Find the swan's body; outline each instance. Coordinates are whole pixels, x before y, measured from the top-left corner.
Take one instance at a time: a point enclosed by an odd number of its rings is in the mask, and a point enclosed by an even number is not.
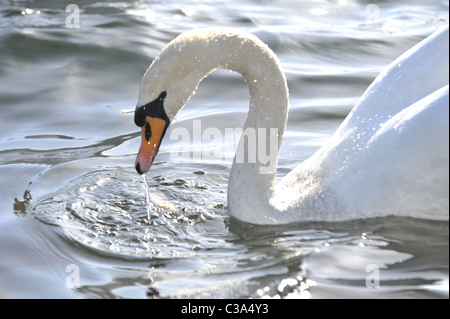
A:
[[[287,83],[276,56],[265,44],[251,34],[212,30],[200,30],[184,33],[171,42],[154,61],[143,77],[135,117],[136,124],[142,127],[142,144],[136,160],[136,168],[140,174],[148,171],[157,152],[166,128],[175,118],[203,78],[216,69],[223,68],[238,72],[247,80],[250,94],[250,108],[243,131],[265,129],[261,139],[267,138],[277,146],[270,154],[270,161],[263,163],[259,160],[249,162],[251,152],[258,154],[258,143],[254,145],[241,138],[237,149],[249,155],[246,161],[238,153],[231,168],[228,189],[228,204],[230,213],[235,217],[246,222],[265,224],[318,220],[327,221],[393,215],[448,220],[449,214],[449,121],[448,26],[412,48],[391,64],[370,86],[327,144],[279,181],[275,181],[278,154],[286,125],[289,105]],[[269,138],[271,128],[279,133]]]

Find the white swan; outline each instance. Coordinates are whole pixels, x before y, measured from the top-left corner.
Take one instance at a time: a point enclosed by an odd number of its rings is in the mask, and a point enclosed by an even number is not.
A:
[[[136,169],[141,175],[149,170],[168,125],[173,121],[203,78],[216,69],[228,69],[240,73],[249,85],[250,107],[244,129],[264,132],[256,143],[242,136],[237,148],[246,156],[238,152],[234,159],[230,173],[228,189],[228,205],[230,213],[239,220],[259,224],[270,224],[317,220],[331,221],[394,215],[449,220],[449,62],[448,41],[449,31],[447,26],[404,53],[376,78],[329,141],[314,154],[279,181],[275,181],[278,154],[287,120],[289,103],[287,82],[275,54],[256,37],[250,34],[213,29],[192,31],[181,34],[164,48],[145,73],[141,82],[138,102],[135,112],[135,123],[142,128],[142,143],[136,159]],[[253,160],[260,150],[260,142],[267,140],[278,146],[270,155],[269,161]]]

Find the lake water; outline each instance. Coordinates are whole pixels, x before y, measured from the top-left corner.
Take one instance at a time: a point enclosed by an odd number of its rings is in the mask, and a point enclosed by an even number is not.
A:
[[[283,1],[98,1],[78,0],[73,7],[61,1],[0,1],[0,297],[9,298],[449,298],[449,223],[396,217],[333,223],[302,223],[285,226],[256,226],[242,223],[230,217],[226,204],[227,180],[233,154],[233,138],[225,134],[227,128],[242,127],[248,108],[248,90],[242,78],[228,71],[215,72],[204,81],[167,133],[154,165],[147,177],[152,200],[147,202],[144,180],[135,172],[134,161],[140,142],[140,131],[133,121],[133,114],[122,111],[135,109],[140,79],[151,61],[168,42],[181,32],[198,27],[223,26],[252,32],[266,42],[278,56],[287,76],[291,99],[288,127],[281,150],[278,174],[279,178],[312,154],[330,137],[377,74],[400,54],[449,21],[449,1],[384,1],[377,3],[353,0]],[[211,141],[193,140],[183,144],[170,133],[181,126],[193,134],[199,122],[203,129],[218,127],[224,139]],[[170,203],[172,209],[156,205],[162,201]]]

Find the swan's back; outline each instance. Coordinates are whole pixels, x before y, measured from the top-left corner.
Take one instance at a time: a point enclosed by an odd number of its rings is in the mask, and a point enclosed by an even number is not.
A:
[[[433,34],[404,53],[390,64],[374,81],[356,104],[352,112],[348,118],[348,124],[344,123],[348,128],[359,124],[362,117],[369,119],[373,117],[390,116],[394,115],[437,90],[449,84],[449,29],[448,26]]]
[[[308,201],[315,205],[310,209],[302,212],[304,219],[317,219],[336,220],[393,215],[411,216],[422,218],[448,220],[449,216],[449,86],[449,32],[447,26],[409,50],[392,63],[385,71],[380,74],[359,100],[352,111],[327,144],[322,147],[318,152],[287,175],[278,186],[279,194],[289,190],[299,195],[287,205],[292,207],[291,211],[307,206]],[[305,197],[305,189],[312,193]]]

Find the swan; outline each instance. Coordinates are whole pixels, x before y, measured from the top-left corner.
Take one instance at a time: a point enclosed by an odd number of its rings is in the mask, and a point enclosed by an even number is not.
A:
[[[256,224],[280,224],[308,221],[338,221],[395,215],[438,220],[449,220],[449,40],[449,30],[447,25],[410,49],[389,65],[371,84],[327,143],[308,159],[301,163],[278,182],[275,175],[279,151],[286,126],[289,104],[287,81],[276,56],[266,44],[252,34],[220,29],[202,29],[184,32],[169,43],[154,60],[146,71],[141,81],[134,119],[137,126],[141,127],[141,145],[134,163],[138,174],[147,174],[157,153],[166,130],[206,76],[216,69],[228,69],[241,74],[249,85],[250,105],[243,131],[248,132],[254,129],[257,141],[241,136],[229,175],[227,200],[230,214],[241,221]],[[266,156],[266,146],[270,142],[274,149],[268,147],[269,159],[257,157],[263,145]]]

